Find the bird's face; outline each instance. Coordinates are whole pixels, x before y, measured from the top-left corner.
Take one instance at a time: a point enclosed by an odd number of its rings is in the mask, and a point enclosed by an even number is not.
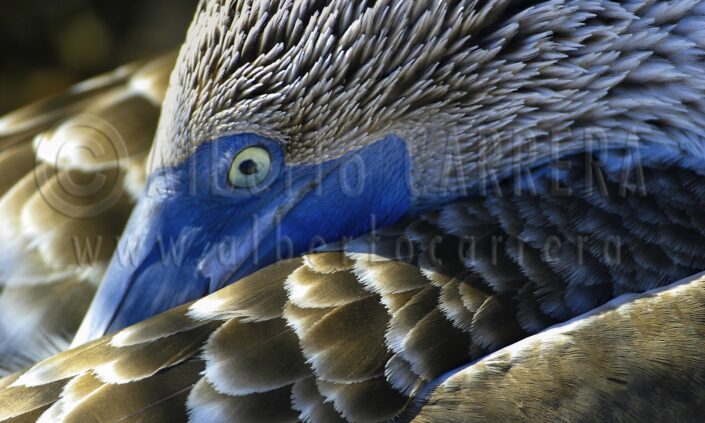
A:
[[[468,35],[444,25],[459,29],[459,19],[474,19],[473,8],[450,9],[445,2],[433,2],[418,8],[415,2],[350,2],[346,0],[311,2],[240,0],[226,2],[211,0],[201,2],[171,78],[150,162],[151,174],[145,194],[138,204],[76,339],[77,344],[113,331],[213,291],[272,262],[393,223],[412,210],[436,205],[450,194],[436,192],[440,180],[455,178],[441,161],[441,143],[460,155],[477,154],[473,145],[460,146],[443,140],[461,133],[463,141],[480,138],[474,116],[465,115],[458,101],[467,97],[469,111],[478,109],[468,94],[476,78],[455,77],[469,74],[494,56],[470,45]],[[491,101],[498,109],[485,111],[492,116],[506,114],[506,104]],[[486,7],[502,9],[505,2],[491,3]]]
[[[521,167],[583,150],[594,134],[616,145],[631,139],[622,132],[630,128],[658,142],[672,137],[641,120],[652,112],[628,110],[625,91],[611,90],[623,81],[626,66],[637,66],[650,55],[646,54],[621,62],[623,45],[617,37],[587,37],[581,29],[596,12],[591,2],[559,6],[557,2],[467,1],[377,1],[203,0],[198,10],[172,75],[152,153],[153,169],[147,192],[138,205],[76,342],[98,336],[210,292],[273,261],[394,222],[414,208],[434,208],[514,172],[521,175]],[[669,105],[668,123],[691,122],[687,115],[674,115]]]
[[[334,159],[302,164],[288,164],[282,143],[254,134],[236,134],[204,143],[181,164],[160,169],[151,175],[145,194],[138,203],[79,336],[85,340],[116,330],[216,290],[278,260],[295,256],[328,243],[362,235],[378,227],[393,223],[410,211],[410,197],[408,185],[409,159],[405,143],[399,138],[391,136]]]

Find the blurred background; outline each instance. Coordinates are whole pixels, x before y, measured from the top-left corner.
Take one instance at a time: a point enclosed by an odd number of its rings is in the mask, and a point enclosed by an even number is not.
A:
[[[2,0],[0,20],[0,115],[38,99],[60,93],[71,85],[88,77],[105,72],[128,62],[150,57],[177,47],[183,40],[198,0]]]

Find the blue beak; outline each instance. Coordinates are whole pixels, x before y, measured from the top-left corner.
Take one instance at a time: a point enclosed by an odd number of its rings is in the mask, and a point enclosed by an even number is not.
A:
[[[324,244],[362,235],[382,226],[392,224],[410,213],[409,158],[404,141],[396,137],[390,137],[339,158],[318,164],[286,165],[281,145],[271,140],[253,135],[239,135],[205,143],[182,165],[157,171],[150,178],[146,192],[136,207],[85,319],[74,341],[75,345],[103,336],[177,306],[204,296],[240,279],[269,264],[310,251]],[[266,147],[272,154],[272,171],[267,181],[255,190],[236,190],[223,181],[234,154],[251,145]]]

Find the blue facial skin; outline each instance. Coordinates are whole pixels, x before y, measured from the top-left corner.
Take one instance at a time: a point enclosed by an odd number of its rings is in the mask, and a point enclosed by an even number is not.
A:
[[[401,138],[391,136],[359,150],[320,164],[287,165],[281,143],[251,134],[240,134],[205,143],[182,165],[157,171],[150,178],[146,193],[135,209],[111,263],[74,343],[78,344],[113,332],[179,305],[211,293],[278,260],[299,255],[329,242],[363,235],[376,228],[391,224],[408,215],[411,209],[409,182],[410,161],[405,142]],[[266,147],[272,158],[271,171],[263,182],[253,188],[236,188],[229,183],[228,176],[233,159],[244,149],[251,146]]]

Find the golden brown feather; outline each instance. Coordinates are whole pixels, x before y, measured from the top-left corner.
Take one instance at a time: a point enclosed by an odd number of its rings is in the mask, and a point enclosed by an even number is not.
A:
[[[692,422],[701,421],[705,408],[705,362],[702,357],[702,346],[705,341],[705,279],[701,276],[660,292],[613,303],[594,311],[591,315],[543,332],[493,354],[445,379],[431,393],[414,422],[505,421],[665,421]]]

